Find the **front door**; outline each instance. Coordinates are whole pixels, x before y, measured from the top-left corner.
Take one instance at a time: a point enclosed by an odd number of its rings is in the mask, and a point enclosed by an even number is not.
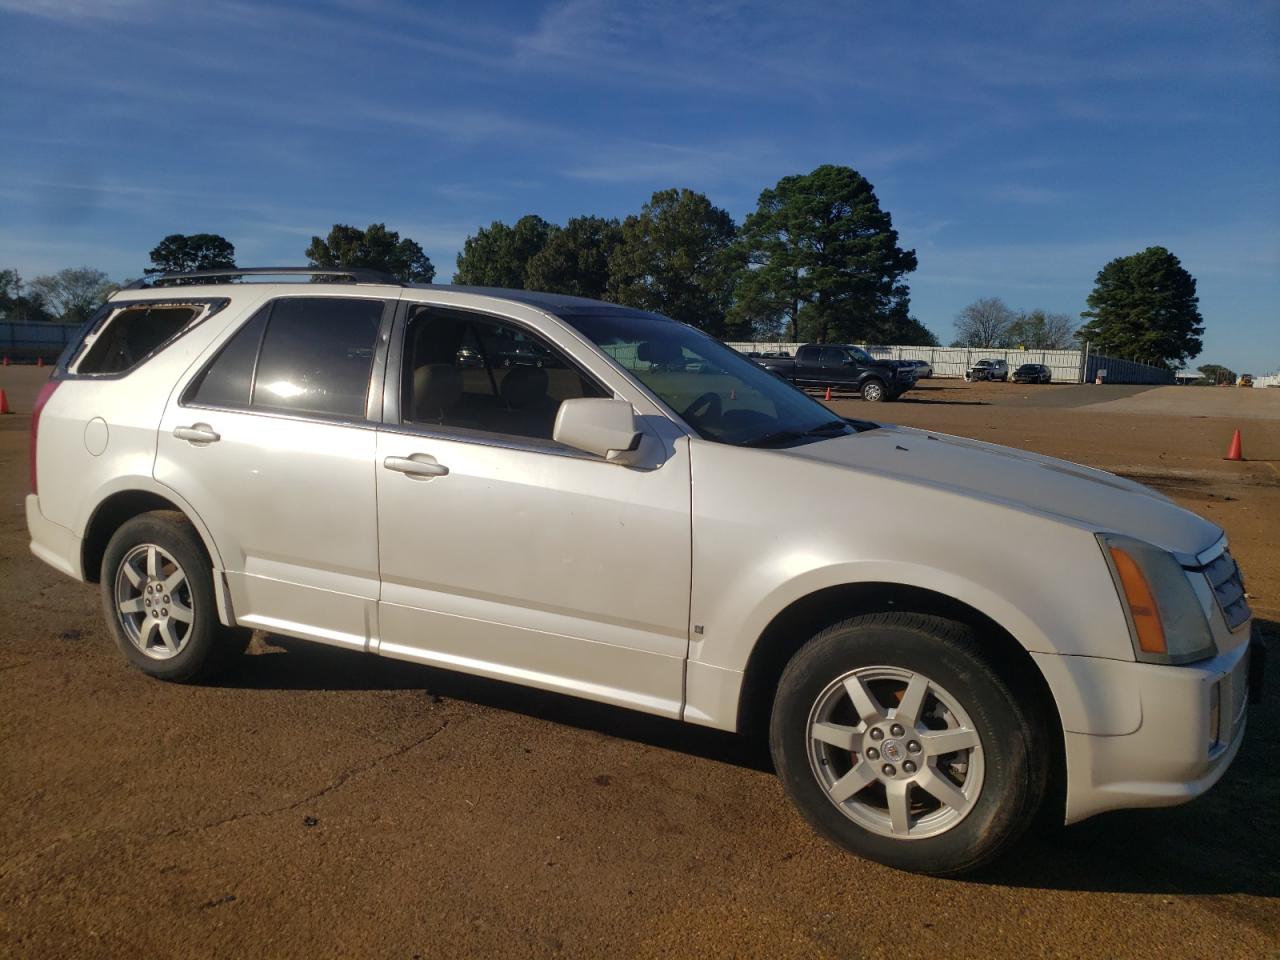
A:
[[[380,652],[678,717],[687,649],[690,578],[690,477],[687,439],[669,445],[665,462],[653,469],[632,469],[571,451],[551,441],[552,425],[561,400],[611,394],[536,332],[508,320],[452,308],[418,306],[410,314],[402,343],[399,421],[378,432],[376,465],[382,592],[379,606]]]
[[[850,382],[857,379],[860,371],[846,350],[839,347],[827,346],[822,348],[821,363],[824,379],[834,383]]]

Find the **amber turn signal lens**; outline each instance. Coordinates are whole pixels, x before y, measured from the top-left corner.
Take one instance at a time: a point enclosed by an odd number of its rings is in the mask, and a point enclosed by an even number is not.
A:
[[[1123,589],[1137,634],[1139,647],[1144,653],[1167,654],[1167,644],[1160,615],[1148,582],[1135,560],[1122,548],[1110,545],[1109,550]]]

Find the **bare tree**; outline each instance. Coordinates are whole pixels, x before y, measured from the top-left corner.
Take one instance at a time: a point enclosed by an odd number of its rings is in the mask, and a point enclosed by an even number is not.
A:
[[[1070,316],[1065,314],[1049,314],[1042,310],[1020,313],[1005,332],[1006,341],[1011,346],[1024,347],[1028,349],[1067,349],[1073,345],[1075,326]]]
[[[1076,346],[1076,325],[1070,315],[1061,313],[1051,313],[1046,315],[1042,349],[1068,349]]]
[[[1006,346],[1010,329],[1015,320],[1015,313],[998,297],[978,299],[965,307],[957,316],[955,323],[957,335],[955,346],[982,347]]]
[[[86,267],[64,269],[55,274],[37,277],[28,285],[33,295],[38,296],[64,322],[83,322],[117,288],[102,271]]]

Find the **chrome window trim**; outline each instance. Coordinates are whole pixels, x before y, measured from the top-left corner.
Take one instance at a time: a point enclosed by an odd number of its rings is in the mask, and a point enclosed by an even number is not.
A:
[[[384,423],[371,425],[387,433],[426,439],[469,444],[486,447],[531,453],[544,454],[599,463],[608,464],[605,459],[552,441],[539,441],[535,439],[478,431],[471,433],[454,433],[447,426],[415,423],[411,424]],[[459,430],[465,430],[469,428],[453,428]]]
[[[218,405],[191,403],[179,401],[179,406],[183,409],[239,414],[293,421],[338,426],[345,426],[371,430],[379,428],[381,424],[362,417],[343,418],[338,416],[309,413],[290,413],[281,409],[244,406]]]

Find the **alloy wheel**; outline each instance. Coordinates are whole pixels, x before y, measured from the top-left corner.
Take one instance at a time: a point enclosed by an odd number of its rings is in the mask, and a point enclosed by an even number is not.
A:
[[[807,737],[810,766],[830,801],[848,818],[871,832],[895,839],[920,839],[939,835],[958,825],[975,807],[982,789],[984,770],[981,740],[970,717],[953,695],[925,675],[894,666],[861,667],[833,681],[818,697],[809,715]]]
[[[117,570],[114,594],[117,617],[127,637],[140,652],[152,659],[167,660],[179,654],[185,647],[193,632],[194,614],[192,596],[186,574],[172,555],[157,544],[144,543],[132,548],[122,560]]]

